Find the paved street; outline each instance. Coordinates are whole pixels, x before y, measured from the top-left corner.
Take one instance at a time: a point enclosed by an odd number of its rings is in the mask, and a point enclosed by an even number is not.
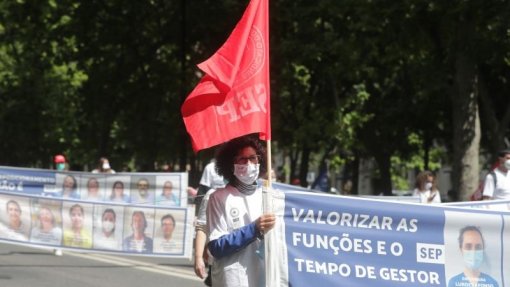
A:
[[[64,251],[64,256],[54,256],[52,250],[38,249],[22,246],[0,243],[0,286],[19,287],[33,286],[44,287],[50,287],[69,286],[76,287],[93,286],[97,287],[104,286],[118,286],[169,287],[173,286],[194,287],[206,286],[195,276],[191,263],[187,260],[160,258],[152,258],[136,256],[121,256],[105,254],[89,254]]]

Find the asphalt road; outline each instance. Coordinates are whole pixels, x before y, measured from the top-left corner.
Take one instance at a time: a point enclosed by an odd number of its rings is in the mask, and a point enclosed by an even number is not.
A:
[[[44,249],[37,249],[29,247],[0,243],[0,286],[13,287],[25,287],[29,286],[46,287],[57,287],[64,286],[79,287],[92,286],[97,287],[106,286],[110,287],[115,286],[170,287],[174,286],[185,287],[201,287],[205,286],[199,278],[195,275],[191,264],[188,260],[134,256],[121,256],[105,254],[79,253],[64,250],[63,256],[55,256],[52,250]]]

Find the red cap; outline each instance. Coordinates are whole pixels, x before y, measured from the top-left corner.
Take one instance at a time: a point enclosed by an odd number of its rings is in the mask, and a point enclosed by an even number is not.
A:
[[[64,156],[59,154],[60,155],[56,155],[54,158],[54,162],[57,163],[65,163],[66,161],[65,157]]]

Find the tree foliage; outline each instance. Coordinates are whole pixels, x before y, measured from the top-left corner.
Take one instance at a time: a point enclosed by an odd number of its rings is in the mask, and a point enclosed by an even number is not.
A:
[[[312,168],[326,164],[349,167],[344,172],[355,178],[357,172],[356,163],[361,159],[375,159],[378,171],[374,180],[377,192],[390,193],[393,188],[405,186],[398,176],[405,169],[436,169],[442,164],[453,165],[454,189],[464,198],[477,180],[477,153],[490,154],[505,146],[510,122],[510,105],[508,101],[510,57],[510,5],[505,1],[378,1],[362,0],[334,1],[270,0],[271,94],[273,137],[279,153],[290,159],[290,173],[305,182],[307,172]],[[90,168],[99,156],[109,156],[117,169],[155,170],[154,162],[177,164],[182,171],[189,164],[194,171],[199,171],[201,162],[212,155],[209,151],[193,154],[180,114],[181,103],[201,77],[196,65],[210,56],[221,46],[243,13],[247,1],[169,1],[67,0],[29,1],[2,1],[0,8],[0,147],[3,152],[0,161],[4,165],[49,167],[52,154],[65,153],[75,169]],[[478,115],[481,123],[481,143],[477,144],[476,125]]]

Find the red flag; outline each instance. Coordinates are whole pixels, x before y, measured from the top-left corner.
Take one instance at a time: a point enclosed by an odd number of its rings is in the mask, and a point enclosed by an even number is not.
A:
[[[216,145],[246,134],[259,133],[262,140],[271,140],[270,109],[269,58],[268,0],[251,0],[241,19],[227,40],[219,50],[207,60],[197,66],[206,74],[183,103],[181,111],[186,128],[191,137],[193,148],[196,151]]]

